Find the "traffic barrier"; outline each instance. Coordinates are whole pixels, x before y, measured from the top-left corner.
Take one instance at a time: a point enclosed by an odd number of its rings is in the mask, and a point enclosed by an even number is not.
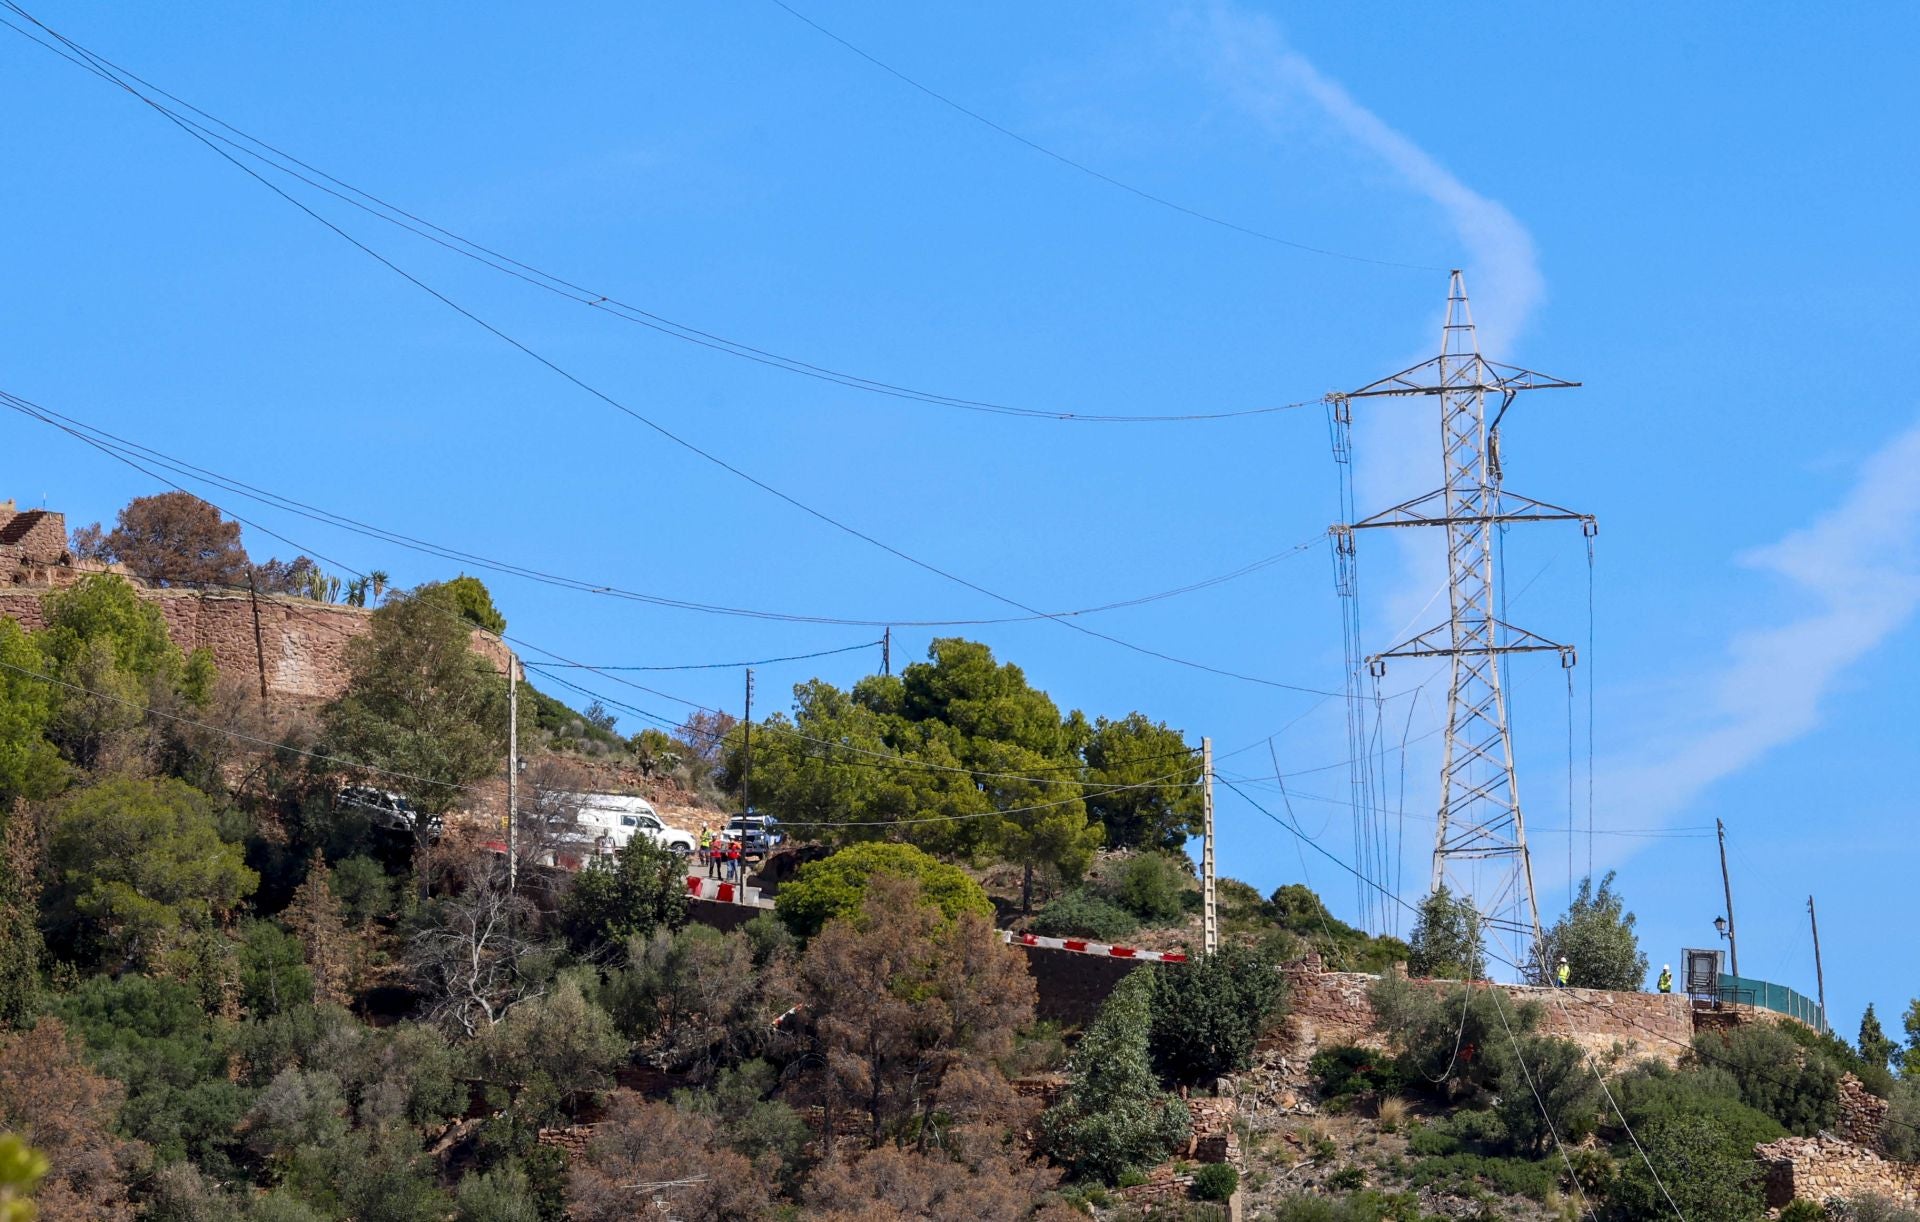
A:
[[[1010,944],[1017,943],[1024,946],[1065,950],[1071,952],[1103,957],[1151,962],[1179,963],[1187,961],[1187,955],[1181,952],[1167,952],[1148,950],[1112,944],[1097,943],[1084,939],[1068,939],[1047,937],[1033,934],[1002,931],[1002,939]]]

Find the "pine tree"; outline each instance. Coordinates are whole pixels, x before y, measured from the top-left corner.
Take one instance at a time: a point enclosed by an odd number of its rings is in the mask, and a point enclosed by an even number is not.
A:
[[[322,856],[316,852],[306,878],[295,892],[285,915],[286,923],[302,944],[306,962],[312,974],[315,1002],[344,1004],[350,996],[350,955],[349,940],[341,903],[329,885],[330,872]]]
[[[1875,1012],[1873,1004],[1869,1002],[1860,1024],[1858,1039],[1858,1049],[1862,1058],[1870,1064],[1885,1069],[1899,1048],[1898,1044],[1886,1036]]]

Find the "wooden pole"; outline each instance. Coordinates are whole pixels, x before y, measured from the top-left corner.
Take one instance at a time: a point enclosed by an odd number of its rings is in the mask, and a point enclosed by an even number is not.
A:
[[[1724,823],[1716,818],[1716,824],[1719,843],[1719,853],[1723,879],[1723,887],[1727,910],[1727,938],[1729,942],[1732,975],[1736,977],[1740,976],[1737,955],[1737,943],[1736,930],[1725,846],[1725,834]]]
[[[1810,895],[1808,899],[1808,910],[1812,930],[1813,946],[1816,963],[1816,976],[1821,1017],[1822,1030],[1828,1029],[1822,962],[1814,898]]]

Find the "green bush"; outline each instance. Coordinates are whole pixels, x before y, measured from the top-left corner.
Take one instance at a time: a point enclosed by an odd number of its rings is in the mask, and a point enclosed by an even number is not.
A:
[[[980,885],[958,867],[944,863],[911,845],[867,841],[842,849],[827,858],[802,865],[792,881],[782,885],[776,900],[776,912],[798,937],[812,937],[831,919],[855,915],[860,910],[870,879],[877,874],[889,874],[917,881],[923,897],[951,917],[968,910],[991,918],[995,909]]]
[[[354,923],[364,923],[389,914],[394,907],[394,885],[379,862],[368,856],[358,855],[342,859],[332,868],[328,885],[342,904],[345,917]]]
[[[262,1018],[310,1004],[312,998],[312,981],[300,942],[269,921],[253,920],[243,923],[238,954],[242,1004],[251,1016]]]
[[[1443,994],[1390,973],[1370,987],[1369,997],[1379,1028],[1399,1053],[1409,1083],[1445,1100],[1472,1100],[1484,1095],[1508,1093],[1506,1075],[1513,1075],[1510,1089],[1526,1092],[1525,1082],[1518,1077],[1510,1050],[1513,1041],[1531,1035],[1545,1012],[1536,1003],[1509,1004],[1500,993],[1485,987],[1454,986]]]
[[[1204,1165],[1195,1172],[1192,1187],[1193,1195],[1202,1200],[1227,1201],[1239,1188],[1239,1174],[1230,1164],[1218,1163]]]
[[[1399,1093],[1409,1085],[1406,1073],[1396,1058],[1384,1051],[1351,1045],[1336,1045],[1317,1052],[1309,1062],[1309,1071],[1316,1081],[1322,1098],[1341,1098],[1358,1095]]]
[[[1462,1152],[1462,1141],[1449,1125],[1443,1122],[1430,1122],[1413,1126],[1408,1135],[1408,1153],[1421,1158],[1445,1157]]]
[[[624,945],[629,938],[650,936],[656,929],[677,929],[686,923],[687,911],[684,865],[679,856],[641,835],[619,850],[611,864],[598,863],[576,874],[562,907],[562,924],[575,947],[591,952]]]
[[[114,777],[67,796],[56,811],[47,848],[48,873],[53,881],[43,900],[52,944],[79,961],[119,969],[131,964],[153,965],[184,931],[213,929],[258,886],[258,874],[245,866],[242,847],[224,841],[214,804],[208,796],[177,780],[138,780]]]
[[[1033,932],[1047,937],[1082,937],[1111,942],[1127,937],[1137,930],[1139,924],[1131,913],[1087,888],[1076,888],[1042,908],[1033,922]]]
[[[1391,937],[1372,937],[1332,916],[1318,896],[1303,884],[1286,884],[1276,889],[1264,905],[1264,914],[1284,931],[1304,941],[1308,948],[1320,955],[1329,970],[1379,973],[1398,963],[1405,963],[1411,954],[1407,943]]]
[[[1348,1192],[1359,1190],[1365,1186],[1365,1172],[1357,1166],[1346,1166],[1327,1178],[1327,1186],[1337,1191]]]
[[[1190,872],[1170,855],[1158,852],[1143,852],[1128,859],[1120,866],[1111,886],[1115,900],[1123,907],[1147,923],[1161,924],[1177,921],[1184,913],[1183,896],[1189,888]]]
[[[1227,946],[1208,956],[1162,967],[1153,973],[1151,1054],[1156,1068],[1165,1079],[1184,1084],[1201,1084],[1249,1067],[1256,1042],[1283,1002],[1284,983],[1275,965],[1254,950],[1238,946]]]
[[[457,1222],[542,1222],[538,1205],[532,1197],[527,1175],[518,1165],[509,1164],[493,1171],[467,1175],[459,1181],[456,1194]]]
[[[1522,1196],[1544,1202],[1554,1191],[1556,1161],[1493,1157],[1459,1152],[1448,1156],[1425,1158],[1412,1166],[1410,1181],[1416,1188],[1435,1187],[1470,1196],[1477,1189],[1490,1190],[1507,1196]]]
[[[1888,1113],[1882,1129],[1882,1144],[1889,1157],[1905,1162],[1920,1162],[1920,1085],[1903,1078],[1895,1087],[1890,1096]]]
[[[1620,1075],[1612,1090],[1628,1123],[1637,1129],[1656,1120],[1676,1120],[1687,1116],[1703,1119],[1724,1136],[1731,1151],[1750,1151],[1755,1145],[1787,1135],[1777,1120],[1743,1103],[1738,1083],[1729,1072],[1708,1066],[1679,1071],[1657,1061],[1647,1061]]]
[[[1499,1077],[1501,1097],[1497,1109],[1514,1150],[1535,1154],[1543,1153],[1556,1141],[1577,1145],[1595,1130],[1603,1103],[1603,1087],[1580,1048],[1566,1040],[1531,1034],[1489,1051],[1502,1064]]]
[[[1706,1064],[1727,1071],[1737,1084],[1741,1101],[1773,1118],[1791,1132],[1805,1136],[1833,1126],[1837,1118],[1839,1070],[1822,1054],[1804,1051],[1794,1038],[1774,1023],[1745,1025],[1720,1032],[1702,1032],[1694,1038],[1695,1054]]]
[[[1777,1222],[1828,1222],[1830,1216],[1825,1207],[1817,1203],[1803,1199],[1796,1199],[1783,1208],[1778,1216]]]
[[[1639,1143],[1659,1177],[1657,1182],[1640,1158],[1624,1159],[1609,1196],[1620,1216],[1630,1222],[1669,1218],[1676,1209],[1686,1218],[1713,1219],[1717,1222],[1752,1222],[1764,1215],[1759,1173],[1750,1150],[1736,1150],[1710,1122],[1695,1115],[1656,1120],[1635,1128]]]
[[[1818,1032],[1797,1022],[1777,1023],[1778,1028],[1806,1050],[1826,1060],[1842,1073],[1852,1072],[1869,1092],[1882,1099],[1890,1098],[1894,1082],[1884,1060],[1876,1064],[1830,1031]]]
[[[1850,1198],[1845,1204],[1844,1219],[1848,1222],[1920,1222],[1920,1214],[1877,1195]]]
[[[208,1017],[192,990],[178,983],[130,975],[114,980],[93,978],[55,1003],[54,1012],[79,1034],[100,1071],[126,1084],[127,1094],[119,1125],[130,1136],[149,1142],[162,1162],[188,1158],[217,1179],[233,1178],[240,1145],[235,1129],[251,1103],[253,1091],[226,1079],[230,1042],[228,1026]]]

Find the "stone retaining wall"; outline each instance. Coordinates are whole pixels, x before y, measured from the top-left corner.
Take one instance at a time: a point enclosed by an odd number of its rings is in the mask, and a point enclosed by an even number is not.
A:
[[[1479,982],[1475,987],[1500,989],[1508,1006],[1533,1001],[1545,1009],[1539,1031],[1574,1042],[1597,1056],[1621,1044],[1633,1058],[1650,1057],[1673,1063],[1690,1043],[1694,1029],[1691,1004],[1684,995],[1581,989],[1553,989]],[[1280,1044],[1306,1057],[1321,1047],[1342,1044],[1382,1047],[1368,993],[1377,978],[1368,974],[1318,971],[1311,960],[1287,969],[1289,1014],[1280,1036]],[[1454,987],[1449,981],[1414,981],[1416,985],[1441,989]]]
[[[1839,1114],[1836,1124],[1837,1134],[1845,1140],[1868,1149],[1880,1150],[1885,1122],[1889,1109],[1888,1101],[1871,1094],[1853,1074],[1846,1074],[1841,1078],[1839,1090]]]
[[[369,609],[274,595],[145,587],[135,585],[141,598],[161,609],[170,638],[185,651],[202,648],[210,650],[222,675],[263,683],[269,699],[311,705],[334,698],[344,689],[348,677],[343,647],[368,630]],[[24,629],[35,630],[46,625],[41,601],[48,587],[0,587],[0,615],[17,620]],[[506,651],[497,640],[477,630],[472,633],[473,649],[504,674]]]
[[[1872,1151],[1824,1133],[1816,1137],[1789,1137],[1758,1146],[1755,1153],[1764,1169],[1767,1205],[1779,1209],[1797,1198],[1823,1204],[1831,1200],[1876,1196],[1910,1207],[1920,1206],[1920,1165],[1891,1163]]]

